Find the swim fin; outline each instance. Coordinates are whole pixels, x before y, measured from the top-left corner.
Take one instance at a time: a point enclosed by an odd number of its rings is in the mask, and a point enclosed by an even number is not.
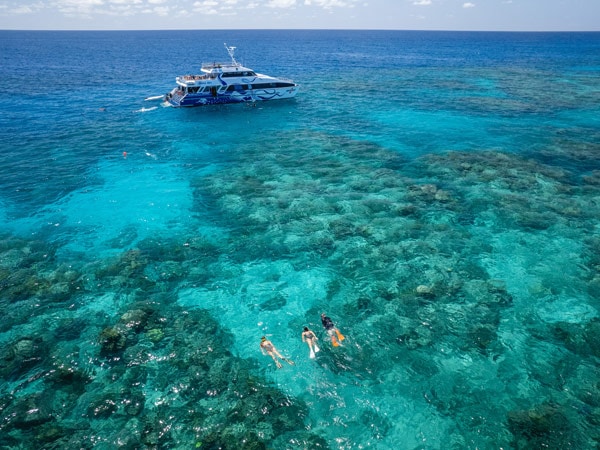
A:
[[[313,359],[315,358],[315,353],[311,348],[310,354],[310,358]]]
[[[315,353],[320,351],[320,348],[316,345],[318,344],[314,344],[314,351]]]
[[[336,347],[340,345],[337,339],[333,336],[331,337],[332,343],[332,344],[335,348]]]
[[[337,337],[340,342],[344,340],[345,338],[345,336],[341,334],[337,329],[336,331]]]

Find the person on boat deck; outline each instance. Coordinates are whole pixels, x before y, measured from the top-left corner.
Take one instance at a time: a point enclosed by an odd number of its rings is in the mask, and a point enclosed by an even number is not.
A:
[[[315,353],[320,350],[316,342],[318,339],[314,332],[307,327],[304,327],[302,334],[302,341],[308,344],[310,352],[310,358],[315,358]]]
[[[336,347],[340,345],[345,338],[333,323],[332,319],[328,317],[325,313],[321,313],[321,320],[324,327],[327,332],[327,334],[331,337],[332,345]]]
[[[260,347],[262,355],[267,355],[271,356],[278,369],[282,367],[281,363],[276,359],[278,358],[286,362],[291,365],[294,365],[293,361],[290,360],[282,356],[270,340],[268,340],[264,335],[261,339]]]

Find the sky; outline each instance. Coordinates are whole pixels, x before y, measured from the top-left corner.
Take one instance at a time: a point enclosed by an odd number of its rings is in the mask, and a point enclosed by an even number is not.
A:
[[[506,31],[600,31],[600,0],[0,0],[0,29],[47,30],[149,30],[172,29],[380,29],[403,30],[473,30]]]

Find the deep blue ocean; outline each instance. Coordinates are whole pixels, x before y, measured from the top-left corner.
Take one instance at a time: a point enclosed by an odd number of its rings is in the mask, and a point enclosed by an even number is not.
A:
[[[0,32],[0,235],[0,448],[5,449],[479,449],[591,449],[600,443],[600,33],[497,33],[390,31],[279,31]],[[302,86],[296,99],[244,105],[175,109],[144,98],[170,92],[178,75],[198,73],[201,62],[228,60],[223,43],[237,47],[237,60],[260,73],[291,78]],[[294,364],[278,368],[258,347],[264,335]],[[319,319],[325,311],[347,339],[334,348]],[[306,325],[316,333],[321,350],[312,360],[300,334]]]

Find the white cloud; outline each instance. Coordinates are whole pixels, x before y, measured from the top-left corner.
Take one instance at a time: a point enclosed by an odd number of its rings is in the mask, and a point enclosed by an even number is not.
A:
[[[77,17],[90,18],[99,15],[129,17],[141,13],[162,16],[167,16],[170,10],[166,3],[170,0],[53,0],[48,6],[57,10],[68,17]]]
[[[54,3],[59,7],[87,8],[94,6],[104,5],[104,0],[58,0]]]
[[[238,0],[226,0],[222,1],[210,0],[205,0],[201,1],[195,1],[192,8],[193,12],[199,13],[205,15],[209,15],[213,16],[217,15],[221,16],[236,15],[237,11],[233,8],[238,4]]]
[[[463,4],[463,8],[471,8],[475,7],[475,4],[470,2],[467,2]]]
[[[158,6],[160,7],[156,7],[153,9],[156,14],[160,16],[167,16],[169,13],[169,7],[167,6]]]
[[[340,0],[305,0],[304,5],[310,6],[314,4],[321,7],[325,9],[330,9],[336,7],[354,7],[353,0],[348,1]]]
[[[34,12],[34,11],[31,6],[27,5],[22,5],[24,6],[20,6],[11,10],[12,13],[17,14],[29,14]]]
[[[270,0],[267,4],[266,6],[273,8],[288,8],[293,6],[296,4],[296,0]]]
[[[90,16],[94,12],[103,12],[101,11],[96,11],[96,7],[101,7],[105,4],[103,0],[57,0],[49,6],[56,7],[61,12],[68,16]]]
[[[193,11],[206,15],[217,15],[218,12],[215,6],[218,6],[218,2],[211,0],[206,0],[204,1],[196,1],[193,5]]]
[[[422,6],[427,6],[432,4],[432,1],[430,0],[415,0],[413,3],[413,5]]]
[[[132,5],[141,4],[142,2],[142,0],[108,0],[109,5],[110,4],[125,5]]]

